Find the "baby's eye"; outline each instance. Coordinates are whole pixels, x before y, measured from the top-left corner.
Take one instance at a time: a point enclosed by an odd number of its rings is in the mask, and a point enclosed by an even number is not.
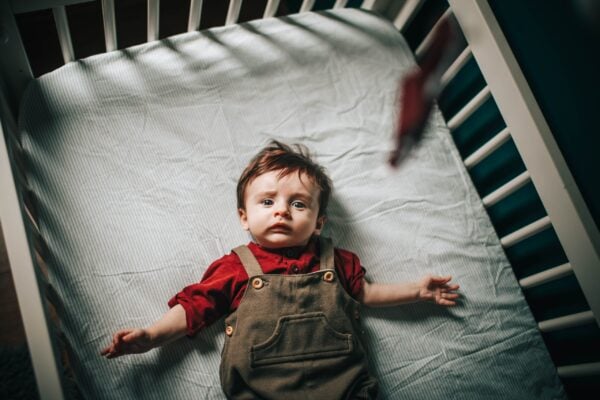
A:
[[[270,206],[274,204],[273,201],[274,200],[268,199],[263,199],[261,202],[261,204],[266,206]]]
[[[299,201],[293,201],[292,204],[293,207],[298,209],[302,209],[306,208],[306,206],[303,202]]]

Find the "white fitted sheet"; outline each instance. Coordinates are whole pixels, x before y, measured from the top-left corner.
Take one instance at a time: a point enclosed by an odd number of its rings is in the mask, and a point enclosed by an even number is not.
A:
[[[438,111],[433,114],[421,144],[397,171],[386,166],[396,110],[394,105],[398,80],[415,62],[402,36],[388,22],[368,12],[350,9],[269,19],[186,34],[73,62],[36,80],[25,93],[20,121],[29,169],[29,179],[38,201],[41,231],[47,243],[49,275],[77,380],[85,397],[103,399],[223,399],[217,374],[224,329],[221,321],[191,339],[184,339],[145,354],[105,360],[98,353],[118,328],[149,325],[167,310],[166,301],[184,286],[198,280],[210,262],[250,239],[238,224],[234,186],[246,162],[271,139],[307,144],[329,172],[335,184],[326,231],[338,246],[358,253],[371,281],[415,280],[427,273],[451,274],[461,286],[462,300],[457,308],[445,309],[429,304],[412,304],[393,309],[365,310],[364,324],[372,369],[381,382],[381,399],[563,398],[565,393],[497,237]]]

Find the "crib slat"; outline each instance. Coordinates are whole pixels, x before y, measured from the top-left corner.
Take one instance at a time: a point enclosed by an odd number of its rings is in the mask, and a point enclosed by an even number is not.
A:
[[[264,15],[263,13],[263,18],[269,18],[275,16],[276,13],[279,6],[280,0],[268,0],[268,2],[265,8]]]
[[[573,378],[589,376],[595,376],[600,375],[600,362],[593,362],[591,363],[586,363],[578,364],[574,365],[562,366],[557,367],[558,375],[562,378]]]
[[[36,235],[40,235],[41,237],[41,231],[40,233],[38,222],[37,224],[36,218],[33,214],[31,207],[26,204],[23,208],[26,214],[28,223],[29,223],[30,227]]]
[[[421,58],[424,52],[430,45],[433,39],[436,30],[440,24],[450,16],[452,12],[449,7],[441,16],[428,33],[419,45],[415,51],[415,54],[418,60]]]
[[[202,4],[203,4],[202,0],[191,0],[190,7],[189,17],[188,22],[188,26],[187,30],[190,32],[199,30],[200,26],[201,17],[202,9]]]
[[[117,49],[117,41],[116,26],[115,11],[114,0],[102,0],[102,8],[104,31],[105,37],[106,51],[108,52],[113,51]]]
[[[545,332],[549,332],[562,329],[570,328],[595,322],[594,317],[592,310],[582,312],[568,315],[544,321],[540,321],[538,324],[540,331]]]
[[[58,34],[64,62],[66,64],[71,61],[75,59],[73,47],[65,8],[63,5],[59,7],[54,7],[52,10]]]
[[[468,45],[444,73],[441,78],[440,81],[442,88],[446,86],[456,75],[465,65],[469,60],[472,55],[471,49]]]
[[[160,8],[160,0],[148,0],[147,5],[147,42],[158,40],[159,36],[159,30]]]
[[[447,124],[450,130],[454,130],[458,127],[472,114],[488,99],[491,95],[490,89],[486,86],[474,97],[454,116],[449,120]]]
[[[35,204],[36,204],[34,192],[28,188],[20,188],[21,192],[23,205],[26,212],[31,221],[30,222],[34,225],[33,227],[36,232],[41,235],[41,232],[38,223],[38,217],[37,210]]]
[[[549,216],[545,216],[507,235],[501,239],[501,243],[503,247],[507,248],[540,232],[550,227],[551,223]]]
[[[280,0],[269,0],[265,8],[265,12],[264,13],[263,18],[269,18],[275,16],[278,8],[279,6]]]
[[[524,289],[529,289],[543,284],[563,277],[573,273],[573,268],[568,262],[559,266],[551,268],[547,270],[540,272],[519,280],[520,286]]]
[[[316,0],[303,0],[303,2],[299,11],[300,13],[305,12],[311,11],[314,5],[315,1]]]
[[[508,196],[526,184],[530,179],[530,175],[528,171],[525,171],[519,175],[497,189],[483,198],[482,201],[485,207],[490,207]]]
[[[508,141],[510,137],[510,133],[507,127],[497,134],[491,139],[464,160],[465,165],[467,168],[471,168],[477,164],[490,154],[500,147],[500,146]]]
[[[361,3],[361,8],[364,9],[368,10],[372,10],[376,1],[377,0],[363,0],[362,5]]]
[[[424,3],[424,0],[407,0],[396,16],[393,23],[396,28],[400,31],[402,31],[412,19],[413,19]],[[363,8],[368,8],[365,7],[363,2]]]
[[[340,8],[344,8],[347,4],[348,0],[336,0],[336,2],[333,7],[335,9]]]
[[[42,275],[47,282],[48,279],[48,271],[49,269],[47,263],[43,257],[36,251],[34,251],[34,264],[42,274]],[[51,309],[56,307],[49,301],[46,303],[49,307],[49,312],[51,316],[50,322],[56,322],[56,318],[52,317],[54,311]]]
[[[228,11],[226,19],[225,25],[229,25],[237,23],[242,3],[242,0],[230,0]]]

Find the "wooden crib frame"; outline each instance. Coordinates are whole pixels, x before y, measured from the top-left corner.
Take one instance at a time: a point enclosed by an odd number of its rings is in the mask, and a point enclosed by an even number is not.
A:
[[[441,78],[443,82],[449,82],[470,58],[474,57],[487,83],[486,87],[447,122],[451,131],[459,126],[492,95],[508,127],[464,160],[469,169],[494,151],[511,136],[528,170],[482,199],[487,208],[532,181],[548,214],[544,217],[501,238],[502,245],[507,248],[552,226],[556,232],[569,262],[520,280],[522,288],[528,288],[574,273],[590,307],[589,311],[538,322],[542,331],[561,329],[600,321],[600,234],[558,147],[546,121],[487,1],[483,0],[448,0],[450,8],[441,18],[454,14],[468,43],[467,47]],[[17,122],[20,98],[27,84],[34,79],[13,14],[52,8],[65,64],[75,59],[64,6],[92,0],[0,0],[0,111],[2,139],[0,152],[0,218],[40,396],[44,399],[64,399],[64,388],[57,348],[51,332],[43,272],[39,272],[38,232],[27,194],[27,183],[19,157],[19,132]],[[364,0],[362,7],[378,11],[402,31],[423,4],[425,0]],[[114,0],[101,0],[103,13],[106,49],[111,52],[117,48]],[[558,366],[559,376],[568,377],[600,374],[600,362]],[[148,0],[147,41],[158,40],[159,0]],[[191,0],[188,31],[199,30],[203,0]],[[243,0],[230,0],[226,24],[236,23]],[[280,0],[268,0],[263,17],[274,16]],[[310,11],[316,0],[304,0],[300,12]],[[431,33],[416,50],[417,56],[429,44]],[[334,8],[346,6],[347,0],[336,0]]]

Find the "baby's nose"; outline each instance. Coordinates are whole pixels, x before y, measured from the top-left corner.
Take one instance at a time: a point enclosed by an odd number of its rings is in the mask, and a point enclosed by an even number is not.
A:
[[[275,210],[275,216],[289,217],[288,216],[290,215],[288,206],[287,205],[279,204],[281,205],[276,205]]]

